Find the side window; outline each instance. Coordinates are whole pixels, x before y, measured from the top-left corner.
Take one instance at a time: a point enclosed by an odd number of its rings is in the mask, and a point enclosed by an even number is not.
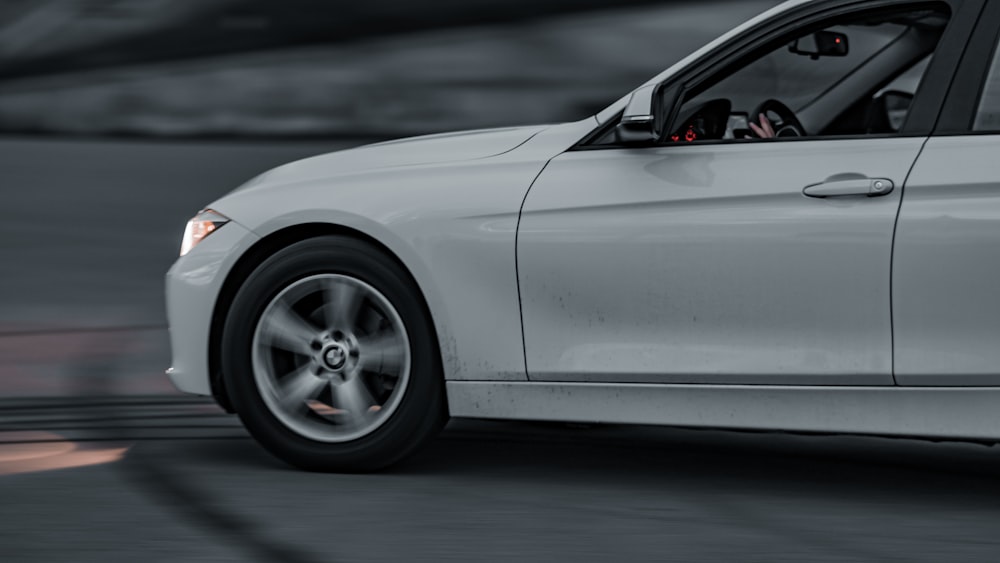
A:
[[[993,132],[1000,131],[1000,48],[997,48],[983,91],[973,127],[973,131],[986,132]]]
[[[926,8],[859,14],[791,35],[733,64],[688,92],[664,141],[669,144],[708,140],[830,136],[835,135],[883,135],[897,133],[905,122],[911,104],[949,20],[949,9],[942,3],[940,8]],[[998,88],[996,101],[1000,112],[1000,92]]]

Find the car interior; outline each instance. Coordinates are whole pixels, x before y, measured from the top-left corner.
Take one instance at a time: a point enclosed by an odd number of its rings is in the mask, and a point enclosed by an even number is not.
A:
[[[684,103],[666,142],[689,142],[693,140],[746,139],[755,136],[748,123],[764,113],[771,120],[777,137],[794,137],[844,135],[882,135],[897,133],[905,121],[907,111],[948,21],[948,13],[942,10],[923,10],[873,16],[801,35],[730,73]]]
[[[948,8],[943,5],[939,8],[874,13],[858,16],[817,29],[802,29],[732,63],[685,93],[682,104],[659,134],[659,144],[683,144],[710,141],[751,141],[758,138],[749,124],[759,122],[759,115],[766,114],[778,139],[833,136],[894,135],[903,128],[912,102],[949,20]],[[595,144],[619,144],[612,130],[596,140]]]

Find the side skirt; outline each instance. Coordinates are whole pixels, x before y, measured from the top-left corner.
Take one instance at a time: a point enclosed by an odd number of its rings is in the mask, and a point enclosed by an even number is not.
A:
[[[669,426],[884,435],[981,440],[1000,440],[1000,388],[966,388],[832,387],[617,384],[447,381],[446,386],[451,415],[455,417],[596,423],[665,425]]]

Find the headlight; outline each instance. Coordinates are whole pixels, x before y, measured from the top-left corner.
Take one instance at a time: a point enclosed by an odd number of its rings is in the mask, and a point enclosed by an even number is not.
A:
[[[180,256],[184,256],[205,238],[218,229],[230,221],[228,218],[212,210],[204,210],[197,215],[188,222],[185,229],[181,245]]]

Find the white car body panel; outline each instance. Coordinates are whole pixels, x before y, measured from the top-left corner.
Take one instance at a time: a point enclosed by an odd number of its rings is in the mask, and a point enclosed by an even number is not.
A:
[[[933,137],[927,144],[908,181],[897,228],[893,280],[896,379],[900,385],[1000,385],[1000,179],[999,169],[994,160],[1000,152],[1000,137],[995,136]]]
[[[477,160],[509,152],[551,126],[527,126],[509,128],[480,130],[432,135],[383,142],[316,156],[280,166],[259,176],[236,191],[262,187],[273,187],[284,184],[326,180],[334,176],[338,177],[377,169]]]
[[[576,151],[554,158],[528,194],[521,219],[518,252],[528,370],[531,380],[683,383],[892,385],[892,321],[890,305],[890,268],[894,227],[901,189],[882,197],[808,198],[802,189],[840,174],[888,179],[901,186],[925,140],[918,138],[850,140],[811,140],[787,143],[729,144]],[[787,166],[773,166],[778,156]]]
[[[310,223],[332,224],[350,228],[381,242],[407,266],[427,300],[438,335],[446,379],[519,380],[526,379],[515,263],[515,236],[519,212],[528,188],[549,159],[569,148],[598,124],[592,118],[579,122],[555,126],[429,137],[372,146],[311,158],[275,169],[208,206],[249,229],[255,237],[263,238],[287,227]],[[192,371],[197,360],[176,358],[173,378],[181,388],[207,390],[207,360],[200,371]],[[203,251],[202,244],[176,264],[170,283],[173,292],[191,293],[185,275]],[[448,162],[453,148],[470,159]],[[205,307],[208,298],[190,299],[191,306]],[[205,241],[211,241],[230,228],[225,226]],[[421,146],[428,142],[437,148],[427,153]],[[196,358],[207,358],[207,351],[200,349]],[[411,164],[438,160],[446,163]],[[173,318],[188,318],[179,312]],[[208,347],[207,333],[202,347]],[[224,278],[227,268],[217,274]]]
[[[166,305],[172,354],[172,366],[167,372],[172,382],[179,390],[192,394],[211,395],[211,387],[208,369],[211,320],[217,297],[228,273],[239,259],[259,238],[240,224],[232,222],[208,237],[193,251],[178,260],[167,273],[166,284]]]

